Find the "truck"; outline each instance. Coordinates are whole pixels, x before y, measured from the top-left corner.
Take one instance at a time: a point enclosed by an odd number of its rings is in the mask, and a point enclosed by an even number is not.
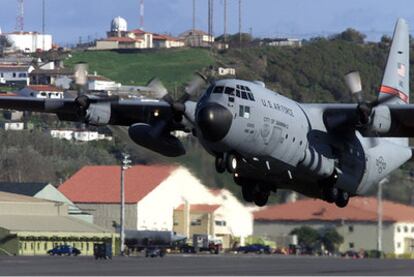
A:
[[[179,249],[181,253],[190,253],[209,252],[212,254],[219,254],[222,250],[222,241],[218,239],[215,239],[210,237],[206,234],[194,234],[192,240],[192,245],[187,244],[181,245]]]
[[[125,230],[125,244],[128,250],[133,252],[135,251],[139,252],[144,251],[145,253],[145,257],[164,257],[167,252],[167,250],[177,248],[186,241],[186,237],[177,235],[170,231],[141,230]]]

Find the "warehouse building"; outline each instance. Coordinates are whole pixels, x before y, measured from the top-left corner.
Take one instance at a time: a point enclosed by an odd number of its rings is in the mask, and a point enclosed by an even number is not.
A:
[[[195,231],[191,229],[191,217],[180,217],[184,211],[183,204],[192,206],[187,212],[195,215],[201,211],[201,217],[208,217],[211,219],[203,222],[203,233],[216,237],[226,237],[225,241],[230,241],[229,237],[239,237],[243,239],[252,234],[253,218],[249,210],[245,207],[229,192],[224,190],[213,193],[196,178],[185,167],[157,165],[145,166],[141,165],[132,167],[125,172],[125,199],[126,229],[143,230],[175,231],[189,238]],[[120,204],[120,166],[85,166],[60,186],[59,190],[79,207],[93,214],[95,223],[106,228],[113,228],[119,226]],[[215,225],[210,228],[204,228],[206,224]],[[199,207],[209,207],[207,210],[200,210]],[[211,211],[210,207],[218,208]]]
[[[290,232],[294,229],[305,225],[313,228],[319,230],[323,228],[334,228],[343,236],[344,241],[340,247],[341,252],[349,250],[359,251],[361,249],[368,250],[377,249],[377,202],[376,198],[358,197],[352,198],[347,207],[342,209],[321,200],[308,199],[279,205],[273,205],[265,208],[254,213],[254,235],[263,236],[276,241],[280,238],[288,236]],[[406,253],[414,254],[414,207],[395,203],[390,201],[383,201],[383,235],[382,246],[385,253],[403,254]]]
[[[74,246],[80,250],[82,255],[93,255],[93,244],[97,242],[102,242],[111,243],[115,251],[117,235],[113,232],[93,224],[88,223],[75,218],[68,215],[68,206],[63,203],[44,200],[26,196],[3,192],[0,192],[0,255],[46,255],[48,250],[56,246],[65,244]]]

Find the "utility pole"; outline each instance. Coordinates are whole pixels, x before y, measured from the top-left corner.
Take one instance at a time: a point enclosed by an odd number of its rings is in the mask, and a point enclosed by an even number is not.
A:
[[[125,172],[130,166],[131,160],[129,160],[130,155],[123,152],[122,157],[121,173],[121,177],[120,204],[120,252],[121,256],[125,256],[125,203],[125,195],[124,176]]]
[[[382,251],[382,238],[383,220],[383,211],[382,198],[382,194],[383,184],[389,182],[388,178],[385,178],[380,181],[378,185],[377,200],[377,249],[380,255],[381,255]]]
[[[242,48],[242,32],[241,34],[242,26],[242,2],[243,1],[239,0],[239,40],[240,52]]]
[[[194,31],[196,27],[195,24],[196,26],[196,5],[195,0],[193,0],[192,3],[192,10],[193,8],[192,13],[192,30],[194,33]]]
[[[143,32],[144,28],[144,0],[140,0],[140,30],[142,30]]]
[[[224,23],[223,40],[225,44],[227,41],[227,0],[224,0]]]
[[[42,50],[45,51],[45,0],[42,0]]]

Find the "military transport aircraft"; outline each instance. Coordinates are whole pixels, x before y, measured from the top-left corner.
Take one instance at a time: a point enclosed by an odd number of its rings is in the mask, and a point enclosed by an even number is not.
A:
[[[257,81],[251,82],[233,79],[213,81],[197,102],[189,100],[204,84],[205,79],[199,74],[186,88],[184,95],[178,100],[173,99],[159,80],[154,79],[147,85],[156,99],[124,99],[83,94],[73,99],[40,99],[24,97],[0,97],[0,108],[18,110],[25,110],[57,114],[60,120],[79,121],[92,125],[113,125],[128,126],[129,137],[137,144],[166,156],[173,157],[185,154],[185,149],[179,140],[171,134],[175,129],[194,133],[207,152],[216,157],[215,165],[218,172],[228,171],[241,188],[244,199],[259,206],[265,205],[271,192],[275,192],[279,188],[294,190],[311,197],[319,198],[345,208],[351,196],[363,194],[386,176],[412,158],[412,151],[408,144],[408,137],[414,136],[414,106],[409,104],[409,33],[406,21],[399,18],[395,28],[392,43],[377,100],[370,102],[364,101],[359,73],[351,72],[345,76],[345,82],[358,102],[354,104],[301,104],[266,88],[264,83]]]

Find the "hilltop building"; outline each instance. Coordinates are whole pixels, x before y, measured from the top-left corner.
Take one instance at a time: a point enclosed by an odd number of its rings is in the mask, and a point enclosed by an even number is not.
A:
[[[189,30],[180,34],[179,37],[180,38],[185,41],[185,45],[189,47],[210,47],[212,43],[214,43],[215,39],[214,36],[212,36],[205,32],[200,30]]]
[[[20,51],[26,53],[33,53],[37,51],[47,51],[51,49],[53,44],[52,35],[46,34],[42,34],[35,32],[15,32],[11,33],[4,33],[0,35],[6,38],[11,44],[11,48],[15,51]]]
[[[344,241],[340,248],[342,252],[349,250],[359,251],[361,249],[368,250],[377,249],[377,200],[374,198],[360,197],[354,197],[350,201],[347,207],[342,209],[321,200],[308,199],[284,204],[268,206],[261,210],[254,212],[254,234],[258,236],[264,236],[275,241],[282,237],[286,237],[294,229],[305,225],[315,229],[328,228],[334,228],[344,237]],[[407,253],[414,253],[414,207],[395,203],[390,201],[383,201],[383,252],[388,253],[400,254]]]
[[[184,167],[155,165],[145,166],[132,166],[125,173],[125,178],[126,224],[125,228],[133,230],[151,230],[174,231],[189,238],[196,232],[202,231],[210,236],[222,239],[225,247],[230,247],[233,238],[240,237],[242,241],[248,236],[252,234],[253,219],[251,213],[229,191],[221,191],[213,193],[207,188]],[[106,228],[116,228],[119,224],[120,204],[120,166],[85,166],[60,186],[59,190],[78,206],[84,210],[90,211],[94,216],[95,223]],[[197,225],[192,224],[195,219]]]
[[[0,64],[0,84],[5,84],[22,87],[30,84],[30,79],[29,75],[34,69],[34,67],[30,64],[8,63],[4,63]]]
[[[140,49],[163,48],[168,48],[183,47],[184,43],[181,39],[172,37],[171,36],[158,34],[144,31],[140,29],[135,29],[128,31],[127,21],[121,17],[118,16],[111,21],[110,31],[107,32],[107,38],[96,41],[96,50],[129,49]]]

